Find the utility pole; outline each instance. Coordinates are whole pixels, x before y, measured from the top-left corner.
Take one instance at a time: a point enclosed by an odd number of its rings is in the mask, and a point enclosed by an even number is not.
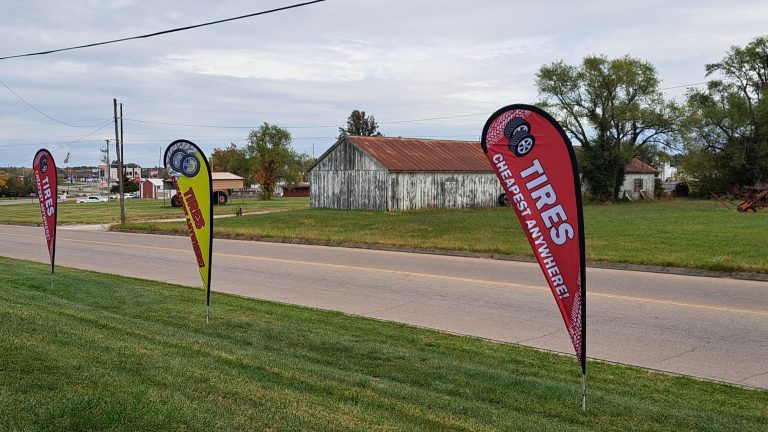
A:
[[[111,166],[109,150],[109,145],[110,141],[109,139],[105,139],[106,145],[106,151],[105,149],[106,157],[106,166],[107,188],[107,194],[109,197],[109,189],[111,186]]]
[[[124,169],[124,146],[123,123],[123,109],[122,111],[123,104],[121,103],[119,104],[120,112],[120,120],[119,124],[120,130],[120,147],[118,163],[119,167],[118,169],[121,175],[120,179],[119,188],[120,211],[121,213],[120,218],[121,222],[124,226],[126,220],[125,216],[124,197],[124,180],[126,176],[123,171]]]
[[[122,170],[122,160],[120,148],[120,139],[118,119],[117,102],[116,98],[113,98],[114,121],[115,127],[115,131],[116,149],[118,161],[118,179],[121,192],[122,190],[124,176]],[[125,223],[125,218],[123,204],[122,194],[120,194],[121,212],[120,218],[121,220],[121,224],[124,225]],[[111,162],[110,164],[110,171],[111,169]]]

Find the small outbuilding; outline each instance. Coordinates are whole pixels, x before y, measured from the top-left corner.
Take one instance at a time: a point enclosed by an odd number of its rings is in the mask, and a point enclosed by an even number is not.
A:
[[[497,206],[503,191],[486,157],[477,141],[459,141],[382,137],[348,136],[338,141],[309,168],[310,180],[310,206],[314,208],[359,209],[398,211],[426,208],[460,208]]]
[[[657,170],[651,166],[640,160],[635,158],[628,163],[625,168],[625,176],[622,190],[625,196],[630,199],[636,199],[640,198],[649,199],[654,199],[655,179],[658,174]]]
[[[639,159],[633,157],[625,166],[625,173],[624,181],[619,191],[619,198],[625,198],[630,200],[641,199],[654,199],[655,179],[659,172],[653,167]],[[589,183],[584,177],[580,167],[579,174],[583,193],[591,193],[591,188]],[[581,146],[574,146],[574,150],[577,156],[577,160],[580,160],[580,156],[583,150]]]
[[[140,183],[140,198],[162,199],[166,196],[165,192],[166,190],[162,179],[150,178],[152,179],[142,179]]]

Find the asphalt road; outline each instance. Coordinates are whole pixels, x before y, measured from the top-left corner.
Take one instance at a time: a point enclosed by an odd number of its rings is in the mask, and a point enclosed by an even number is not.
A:
[[[225,240],[215,240],[212,288],[217,291],[333,310],[568,353],[573,349],[554,301],[539,268],[535,264],[482,259],[343,248]],[[768,283],[761,282],[598,269],[588,269],[588,357],[768,389]],[[69,229],[58,227],[57,265],[196,286],[201,285],[188,238]],[[0,225],[0,255],[48,263],[42,228]],[[217,296],[212,295],[212,315],[215,320]]]

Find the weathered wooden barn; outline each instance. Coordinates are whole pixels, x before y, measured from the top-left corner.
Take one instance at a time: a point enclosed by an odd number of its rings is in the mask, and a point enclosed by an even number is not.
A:
[[[397,211],[425,208],[459,208],[496,206],[503,191],[493,171],[478,142],[379,137],[349,136],[338,141],[310,167],[310,205],[314,208],[363,209]]]

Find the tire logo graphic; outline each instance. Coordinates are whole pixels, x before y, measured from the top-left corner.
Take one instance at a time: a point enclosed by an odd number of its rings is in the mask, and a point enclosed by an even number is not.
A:
[[[181,170],[182,174],[188,177],[194,177],[200,170],[200,163],[197,157],[193,155],[187,154],[182,161]]]
[[[40,170],[42,173],[46,173],[47,172],[48,164],[47,156],[45,156],[43,155],[40,160]]]
[[[178,149],[173,151],[170,157],[170,163],[171,167],[174,171],[178,172],[187,177],[194,177],[200,170],[201,165],[199,160],[196,155],[188,153],[183,149]]]
[[[518,157],[522,157],[531,152],[535,144],[535,139],[533,135],[531,135],[531,125],[521,117],[514,117],[508,121],[504,128],[504,134],[508,141],[508,149]]]

